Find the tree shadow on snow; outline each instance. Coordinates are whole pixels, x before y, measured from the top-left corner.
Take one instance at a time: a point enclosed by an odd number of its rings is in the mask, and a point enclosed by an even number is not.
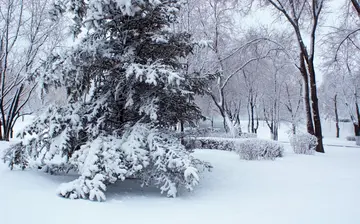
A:
[[[105,193],[108,200],[120,200],[134,198],[143,198],[164,199],[173,199],[167,197],[166,192],[162,194],[160,188],[154,185],[144,185],[143,187],[141,181],[136,179],[128,179],[123,181],[118,181],[114,184],[107,186],[107,190]],[[186,198],[188,197],[193,193],[188,191],[183,187],[179,187],[178,190],[177,198]]]

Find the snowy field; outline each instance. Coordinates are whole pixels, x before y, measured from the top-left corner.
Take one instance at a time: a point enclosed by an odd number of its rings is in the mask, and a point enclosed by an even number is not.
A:
[[[289,224],[297,223],[302,224],[360,224],[360,148],[356,147],[354,142],[348,142],[343,139],[338,140],[333,137],[332,126],[325,124],[325,154],[316,154],[312,156],[296,155],[290,151],[289,144],[284,143],[286,150],[284,157],[273,161],[241,161],[236,153],[216,150],[198,150],[194,153],[197,157],[211,162],[214,167],[212,172],[203,174],[201,184],[192,192],[181,192],[178,198],[167,198],[159,193],[159,189],[143,188],[129,181],[108,187],[106,202],[93,202],[86,200],[74,200],[64,199],[56,196],[55,191],[59,184],[75,179],[75,177],[59,177],[31,171],[10,171],[4,164],[0,163],[0,191],[2,195],[0,202],[0,224],[78,224],[82,223],[91,224],[107,223],[162,224],[202,224],[226,224],[253,223],[260,224],[264,223]],[[269,138],[267,126],[259,125],[259,138]],[[286,129],[284,125],[280,133],[280,141],[287,142]],[[342,131],[351,133],[351,126],[343,125]],[[0,144],[0,150],[8,145],[5,143]]]

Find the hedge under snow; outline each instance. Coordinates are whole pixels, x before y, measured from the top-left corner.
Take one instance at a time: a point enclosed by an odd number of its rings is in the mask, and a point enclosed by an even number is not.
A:
[[[237,139],[231,138],[217,138],[209,137],[211,138],[206,137],[202,138],[195,138],[187,137],[189,138],[184,138],[184,144],[186,148],[191,150],[194,149],[215,149],[220,150],[231,151],[235,150],[235,148],[234,144]]]
[[[315,136],[308,133],[301,133],[293,135],[292,135],[289,137],[290,143],[292,147],[294,152],[297,154],[305,154],[310,155],[315,153],[316,148],[317,144],[318,144],[317,139]]]
[[[256,139],[250,139],[239,142],[236,142],[236,146],[235,144],[236,149],[235,151],[239,154],[241,159],[250,160],[257,160],[266,159],[273,160],[277,157],[281,157],[283,156],[284,148],[281,144],[275,141],[270,140]]]
[[[354,136],[346,136],[346,140],[349,141],[356,141],[356,137]]]

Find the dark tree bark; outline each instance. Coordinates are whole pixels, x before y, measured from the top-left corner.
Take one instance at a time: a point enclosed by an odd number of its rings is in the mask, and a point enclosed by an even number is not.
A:
[[[359,16],[360,16],[360,2],[357,0],[351,0],[352,3]]]
[[[293,122],[292,127],[292,132],[294,136],[296,133],[296,126]]]
[[[340,136],[339,118],[338,114],[337,99],[337,94],[335,94],[334,99],[334,110],[335,114],[336,130],[336,138],[339,138]]]
[[[354,132],[355,136],[360,136],[360,126],[359,125],[354,123],[353,125],[354,127]]]
[[[255,125],[254,120],[255,119],[254,116],[254,106],[252,102],[250,103],[251,117],[251,131],[252,133],[256,133],[255,129]]]
[[[312,105],[312,109],[314,125],[315,136],[316,136],[318,140],[318,144],[316,148],[316,152],[324,153],[323,140],[322,132],[321,121],[318,104],[317,90],[315,73],[313,60],[311,59],[308,64],[308,68],[309,72],[311,97]]]
[[[5,110],[2,108],[1,107],[3,128],[4,129],[3,138],[5,141],[9,141],[12,134],[13,125],[17,119],[19,108],[20,101],[20,97],[23,91],[24,87],[25,86],[21,85],[20,86],[19,90],[18,88],[10,105],[10,107],[7,116],[5,114]]]
[[[274,131],[274,139],[272,140],[278,141],[278,128],[275,128]]]
[[[276,121],[275,121],[272,113],[271,116],[270,114],[271,118],[269,117],[269,113],[268,115],[264,106],[263,113],[264,111],[264,119],[270,131],[271,135],[271,139],[277,141],[278,139],[278,125]]]
[[[356,110],[357,122],[355,123],[354,121],[354,132],[355,136],[360,136],[360,112],[358,103],[356,101],[355,106],[356,106]]]
[[[0,140],[3,139],[2,134],[2,122],[0,120]]]
[[[306,69],[303,54],[302,52],[300,55],[300,71],[303,78],[304,84],[304,103],[306,115],[306,120],[307,132],[310,134],[315,135],[311,109],[310,102],[310,95],[309,84],[308,75]]]
[[[256,121],[255,114],[255,106],[256,106],[254,101],[254,97],[252,95],[250,98],[250,104],[249,102],[250,108],[250,121],[251,119],[250,125],[251,129],[251,133],[257,133],[257,127],[255,125],[255,119]]]
[[[251,117],[249,104],[249,102],[247,106],[248,118],[248,128],[247,126],[248,130],[248,132],[249,134],[251,130],[250,127],[251,121]]]

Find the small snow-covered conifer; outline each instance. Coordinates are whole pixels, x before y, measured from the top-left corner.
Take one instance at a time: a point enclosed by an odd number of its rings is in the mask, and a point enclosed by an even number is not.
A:
[[[105,200],[106,185],[131,177],[140,179],[145,183],[154,183],[169,196],[175,196],[180,184],[191,190],[199,181],[199,171],[211,165],[193,158],[176,137],[168,129],[179,122],[192,122],[201,117],[199,109],[193,102],[193,93],[199,89],[188,75],[184,74],[180,59],[187,56],[192,50],[190,35],[186,33],[174,33],[170,26],[176,21],[178,12],[181,6],[181,0],[58,0],[53,15],[68,14],[73,18],[72,30],[78,44],[70,50],[60,54],[52,54],[36,72],[34,76],[43,92],[52,87],[66,87],[68,102],[66,106],[52,106],[23,131],[22,135],[31,134],[32,137],[10,148],[5,154],[4,160],[12,167],[17,166],[41,169],[49,173],[77,171],[81,177],[71,182],[63,184],[58,191],[59,195],[69,198],[88,198],[92,200]]]

